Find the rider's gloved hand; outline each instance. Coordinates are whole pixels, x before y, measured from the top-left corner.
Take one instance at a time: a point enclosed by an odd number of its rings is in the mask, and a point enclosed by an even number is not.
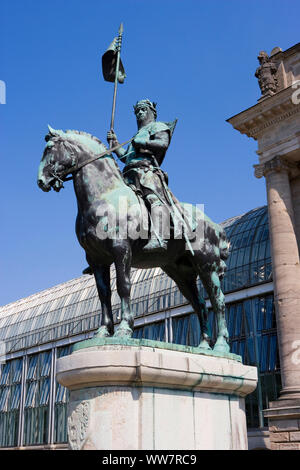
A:
[[[109,146],[114,146],[118,145],[118,140],[116,135],[113,130],[111,130],[107,132],[107,142],[111,145]]]

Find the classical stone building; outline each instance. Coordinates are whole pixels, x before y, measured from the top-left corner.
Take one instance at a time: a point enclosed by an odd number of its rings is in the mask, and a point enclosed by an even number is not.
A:
[[[255,105],[228,120],[235,129],[258,141],[259,164],[254,164],[256,177],[265,177],[268,203],[269,222],[273,271],[274,292],[282,384],[279,399],[270,403],[264,413],[269,419],[270,436],[272,449],[300,449],[300,292],[300,272],[299,257],[300,235],[300,97],[299,89],[300,83],[300,43],[283,52],[280,48],[274,48],[267,61],[276,66],[276,88],[268,92],[265,86],[262,90],[262,96]]]

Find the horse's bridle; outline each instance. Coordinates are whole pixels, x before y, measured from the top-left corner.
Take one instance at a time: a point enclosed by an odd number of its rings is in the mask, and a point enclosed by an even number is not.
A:
[[[123,146],[128,144],[128,143],[132,142],[133,138],[131,138],[131,139],[125,142],[114,147],[108,149],[100,154],[97,155],[85,161],[79,165],[78,164],[78,158],[73,168],[71,167],[70,169],[63,171],[59,176],[55,171],[51,172],[49,171],[50,175],[52,176],[62,184],[62,188],[64,182],[68,181],[73,179],[73,175],[69,177],[65,177],[70,173],[73,173],[78,170],[92,162],[111,154],[113,152],[117,150]]]

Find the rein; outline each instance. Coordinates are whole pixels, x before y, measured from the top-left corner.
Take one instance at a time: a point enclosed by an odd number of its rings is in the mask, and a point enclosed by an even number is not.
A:
[[[72,176],[65,178],[66,174],[72,173],[93,162],[94,161],[104,157],[117,150],[123,146],[131,142],[132,142],[133,138],[131,138],[131,139],[123,143],[109,149],[108,149],[100,154],[95,156],[84,162],[79,165],[78,166],[78,161],[76,164],[74,168],[75,169],[69,169],[65,171],[59,176],[55,173],[52,173],[52,177],[53,176],[61,182],[63,182],[68,181],[73,179],[73,176]]]

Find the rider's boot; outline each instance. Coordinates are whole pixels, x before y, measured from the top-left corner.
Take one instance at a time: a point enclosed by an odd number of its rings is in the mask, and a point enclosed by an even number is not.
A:
[[[151,194],[146,198],[151,205],[151,238],[148,242],[143,249],[143,251],[150,252],[158,252],[163,251],[167,249],[167,243],[166,239],[170,239],[170,220],[168,208],[163,204],[157,196]]]

